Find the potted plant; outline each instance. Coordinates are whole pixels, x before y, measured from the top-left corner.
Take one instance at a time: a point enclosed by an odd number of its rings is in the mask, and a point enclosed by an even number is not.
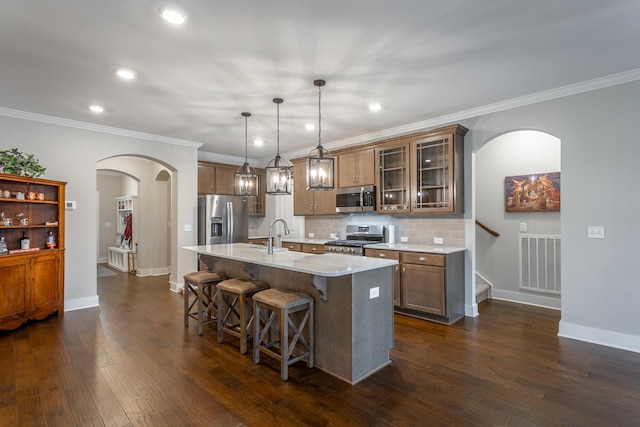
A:
[[[0,152],[0,169],[5,173],[15,175],[31,177],[39,177],[47,170],[39,164],[39,160],[33,155],[20,152],[17,148],[1,151]]]

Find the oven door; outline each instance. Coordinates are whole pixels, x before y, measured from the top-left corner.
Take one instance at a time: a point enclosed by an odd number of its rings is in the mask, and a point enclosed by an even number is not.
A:
[[[341,213],[366,212],[375,211],[375,187],[371,185],[367,186],[355,187],[340,188],[336,190],[336,212]]]

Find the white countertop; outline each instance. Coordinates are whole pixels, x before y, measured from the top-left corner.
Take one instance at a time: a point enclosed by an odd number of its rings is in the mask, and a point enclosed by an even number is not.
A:
[[[437,245],[424,245],[400,243],[401,244],[378,243],[380,244],[375,244],[365,245],[364,248],[393,250],[397,251],[414,252],[436,253],[443,254],[448,254],[458,252],[465,251],[465,247],[456,247]]]
[[[398,264],[398,261],[385,259],[329,253],[321,254],[311,254],[289,251],[284,248],[275,248],[272,255],[267,254],[266,246],[242,243],[234,243],[232,244],[206,245],[182,247],[182,249],[206,255],[256,264],[321,276],[330,277],[343,276],[390,266]]]
[[[306,244],[323,245],[329,240],[325,239],[321,239],[303,238],[290,238],[286,235],[282,235],[279,239],[283,242],[301,243]]]

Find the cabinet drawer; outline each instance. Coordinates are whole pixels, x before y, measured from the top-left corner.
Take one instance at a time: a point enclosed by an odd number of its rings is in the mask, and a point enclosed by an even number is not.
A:
[[[310,244],[302,244],[302,252],[309,253],[319,254],[323,254],[325,252],[324,245]]]
[[[443,267],[445,266],[445,255],[425,253],[403,252],[402,255],[402,262],[406,263],[424,265],[438,266]]]
[[[391,250],[377,249],[373,249],[365,248],[365,256],[370,257],[382,258],[387,259],[398,260],[399,262],[400,256],[400,252]]]
[[[289,242],[283,241],[282,243],[282,247],[286,248],[290,251],[296,251],[301,252],[302,250],[302,244],[300,243]]]

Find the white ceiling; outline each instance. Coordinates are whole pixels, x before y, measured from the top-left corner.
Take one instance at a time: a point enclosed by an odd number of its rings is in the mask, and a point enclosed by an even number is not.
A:
[[[280,110],[280,151],[286,154],[317,146],[318,131],[305,131],[304,124],[318,122],[318,91],[312,80],[322,78],[328,82],[322,90],[322,143],[329,144],[391,128],[415,124],[455,113],[599,78],[640,69],[640,3],[636,0],[322,0],[282,0],[260,1],[179,0],[168,2],[149,0],[15,0],[2,2],[0,21],[0,106],[4,114],[17,110],[201,143],[201,151],[244,157],[244,110],[253,114],[248,123],[249,140],[264,138],[263,147],[248,146],[250,159],[272,158],[276,148],[276,107],[271,98],[284,97]],[[187,23],[178,29],[161,20],[157,9],[166,4],[176,5],[189,15]],[[140,73],[136,82],[122,82],[113,75],[114,67],[126,66]],[[104,104],[107,112],[97,117],[85,108],[92,103]],[[372,100],[383,104],[383,110],[373,114],[367,107]]]

